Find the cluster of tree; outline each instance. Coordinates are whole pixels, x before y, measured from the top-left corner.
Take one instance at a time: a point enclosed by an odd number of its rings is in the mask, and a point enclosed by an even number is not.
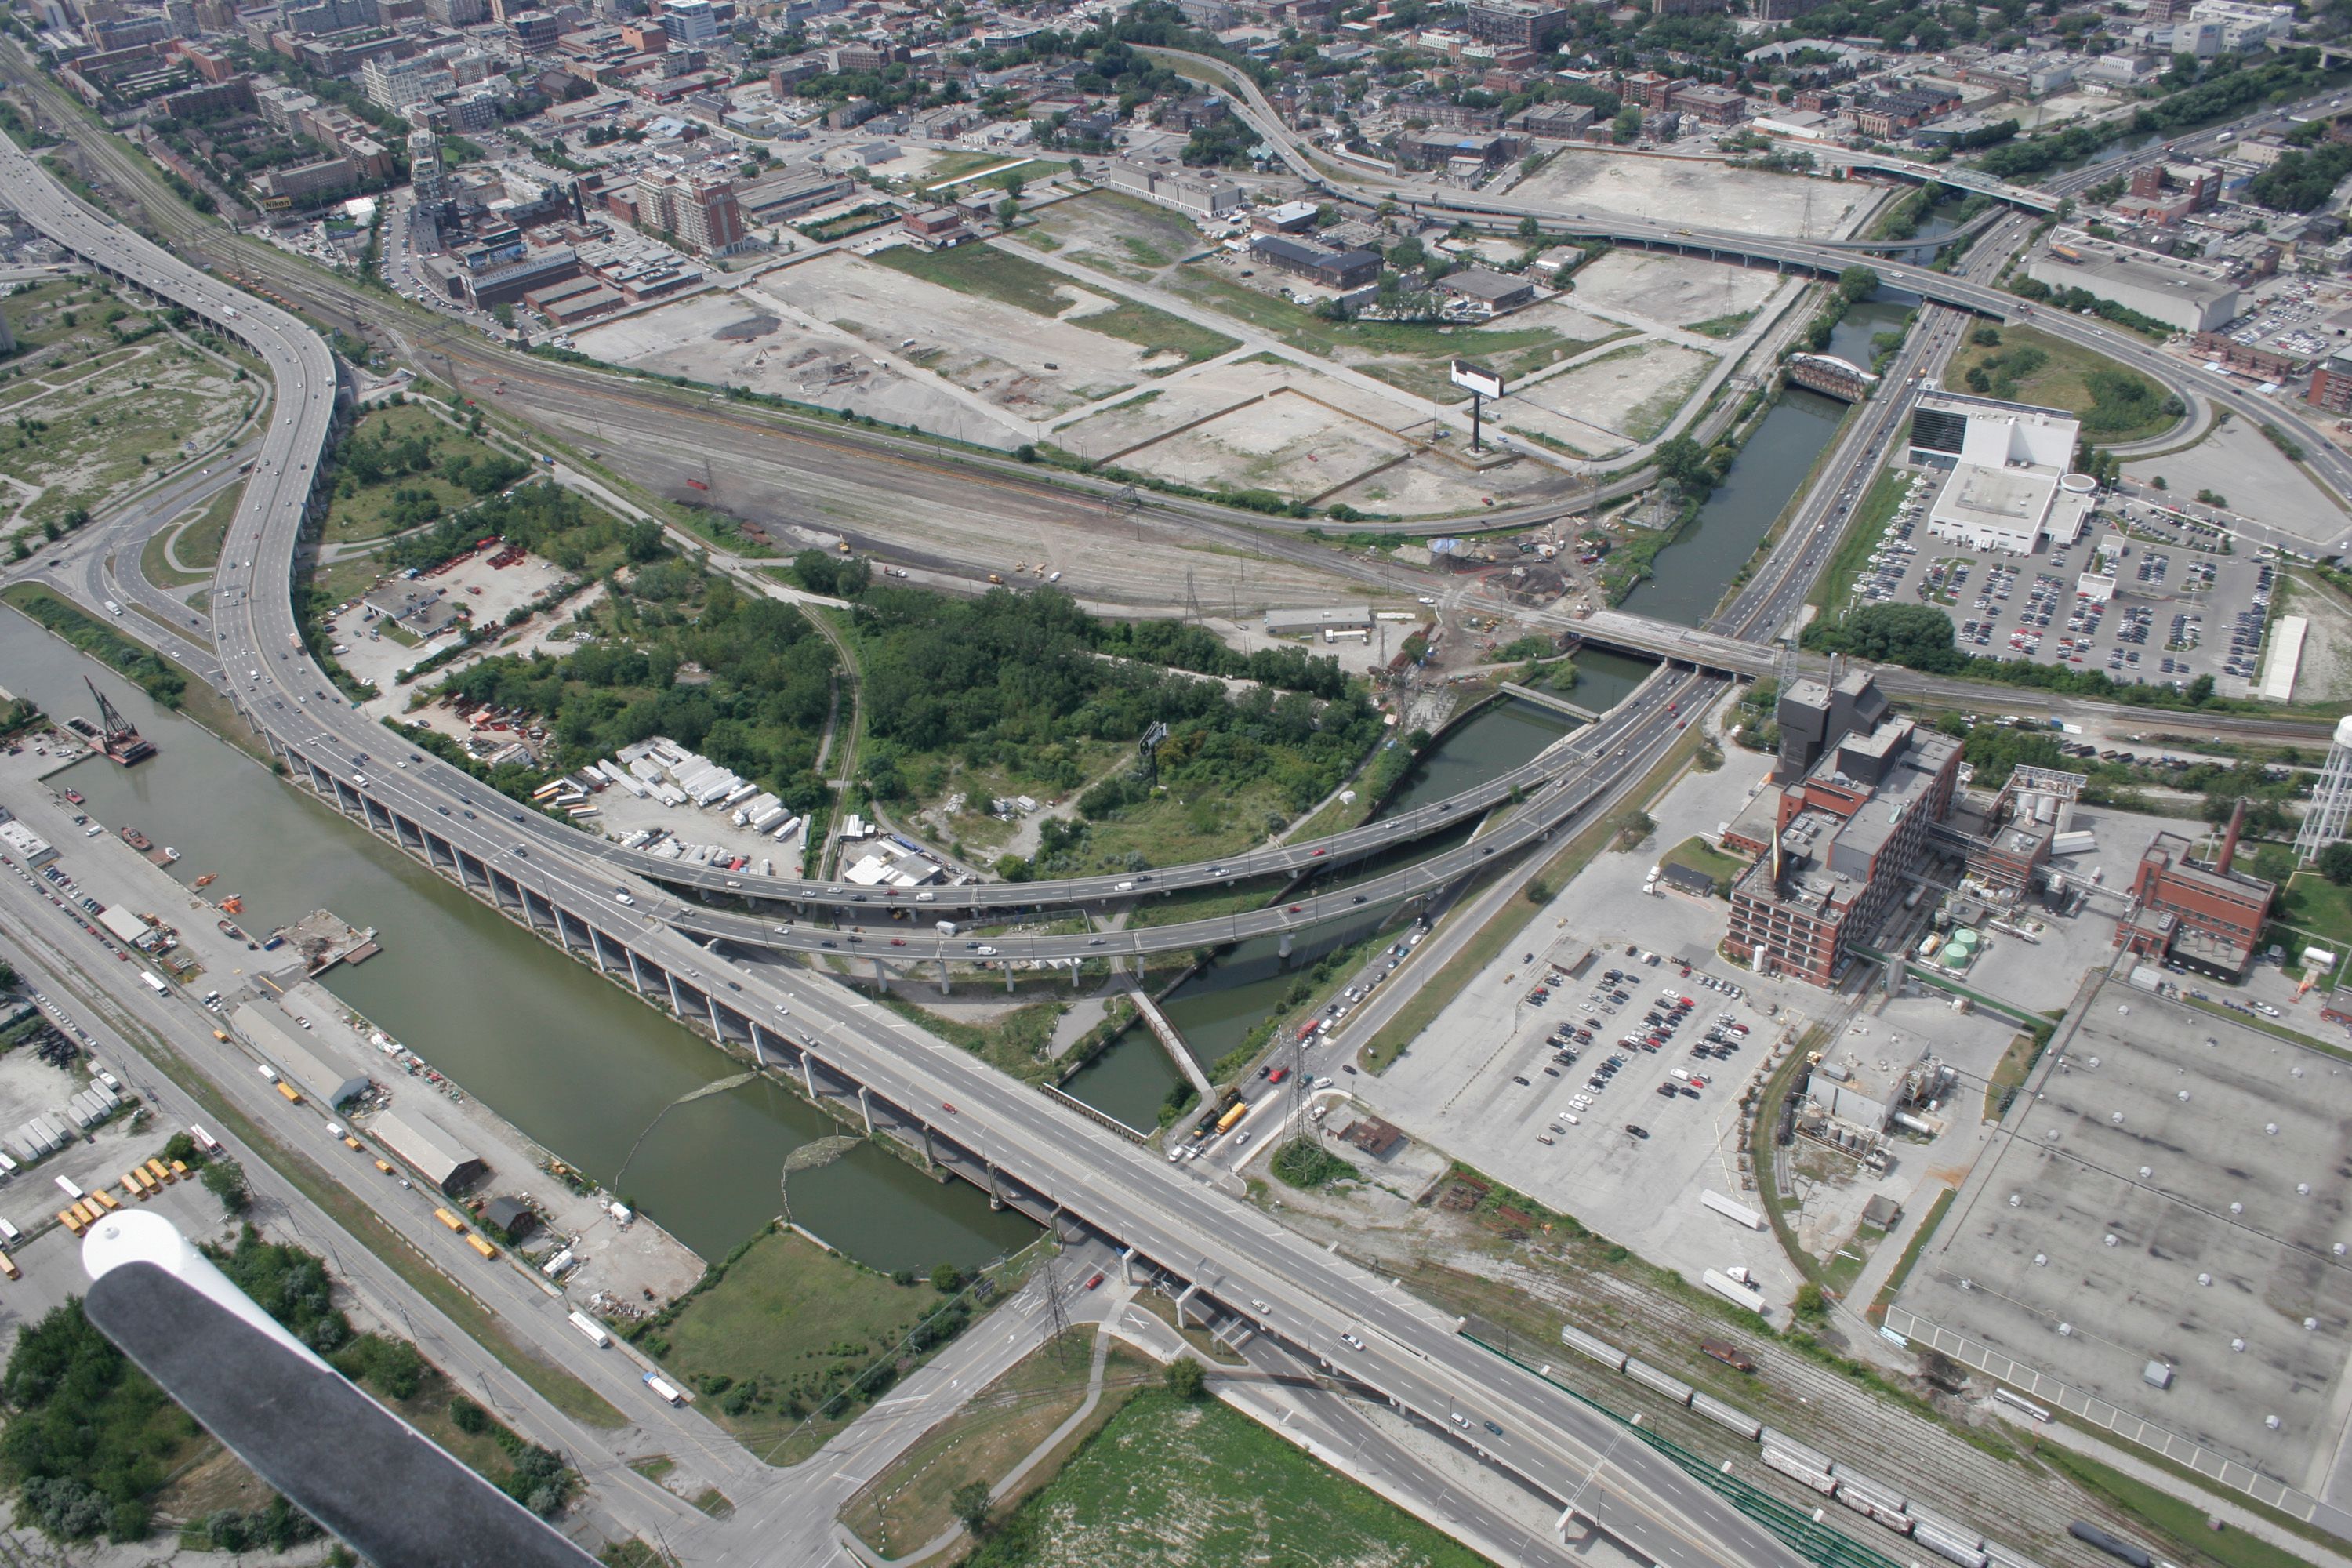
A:
[[[551,720],[557,769],[575,768],[656,734],[667,735],[766,786],[798,811],[823,804],[826,789],[814,771],[816,739],[831,706],[835,658],[832,647],[797,610],[778,601],[746,596],[730,582],[675,558],[647,566],[611,596],[615,635],[583,644],[562,657],[503,655],[480,661],[446,681],[440,690],[468,700],[527,710]],[[701,673],[681,685],[677,673],[690,663]]]
[[[2158,80],[2169,95],[2137,110],[2129,121],[2115,120],[2095,126],[2079,126],[1998,146],[1978,161],[1978,167],[2003,180],[2042,174],[2058,165],[2088,158],[2126,134],[2167,134],[2233,116],[2262,102],[2304,96],[2323,83],[2317,50],[2294,47],[2248,66],[2238,55],[2222,54],[2199,67],[2193,59],[2177,65]]]
[[[2286,153],[2253,177],[2249,192],[2256,203],[2282,212],[2314,213],[2328,204],[2336,186],[2352,172],[2352,142],[2330,142],[2313,150]]]
[[[2021,275],[2013,276],[2005,287],[2014,294],[2070,313],[2090,313],[2155,339],[2168,338],[2173,330],[2168,323],[2075,286],[2055,290],[2038,279]]]
[[[530,464],[499,453],[461,451],[439,457],[446,437],[436,428],[421,429],[395,437],[391,424],[377,424],[372,437],[362,436],[345,443],[336,454],[338,495],[354,496],[359,489],[394,481],[404,477],[434,474],[479,497],[503,489],[531,473]]]
[[[644,563],[656,561],[667,550],[658,523],[624,521],[593,507],[573,491],[544,481],[515,488],[510,494],[493,495],[463,514],[451,514],[432,530],[396,539],[385,547],[384,557],[393,569],[430,568],[455,556],[492,535],[550,558],[569,572],[582,571],[591,559],[616,548],[631,562]]]
[[[142,1540],[149,1528],[149,1500],[168,1478],[163,1463],[199,1432],[196,1425],[92,1325],[74,1297],[22,1331],[0,1381],[11,1415],[0,1436],[0,1478],[17,1489],[19,1519],[62,1541],[86,1540],[103,1534],[119,1542]]]
[[[1224,663],[1180,630],[1109,631],[1060,592],[992,593],[976,601],[956,601],[914,591],[877,587],[860,599],[855,617],[865,672],[870,785],[886,799],[910,793],[901,767],[914,754],[952,752],[974,769],[1000,764],[1028,779],[1074,740],[1134,742],[1156,721],[1171,727],[1156,755],[1160,780],[1178,795],[1202,789],[1221,795],[1270,777],[1299,810],[1328,793],[1381,734],[1380,719],[1358,693],[1325,699],[1262,687],[1231,697],[1223,687],[1139,662],[1151,656]],[[1266,667],[1330,691],[1333,675],[1318,660],[1277,659]],[[1089,795],[1088,815],[1108,815],[1140,798],[1122,783]],[[1074,763],[1057,785],[1076,783]],[[1099,657],[1133,650],[1134,660]]]
[[[789,569],[797,584],[809,592],[833,597],[854,598],[865,591],[871,580],[871,563],[862,557],[810,548],[795,556]]]

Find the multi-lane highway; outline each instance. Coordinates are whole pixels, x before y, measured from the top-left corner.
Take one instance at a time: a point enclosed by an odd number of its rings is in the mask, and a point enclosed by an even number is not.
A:
[[[1455,1336],[1452,1324],[1377,1279],[817,975],[780,984],[752,969],[736,969],[659,926],[629,934],[631,948],[707,990],[702,965],[722,976],[733,1006],[773,1012],[875,1093],[919,1116],[1013,1181],[1192,1279],[1229,1308],[1255,1302],[1270,1332],[1434,1422],[1453,1409],[1479,1412],[1483,1444],[1495,1458],[1657,1562],[1674,1564],[1793,1564],[1793,1553],[1668,1460],[1622,1442],[1604,1418]],[[285,312],[239,295],[78,205],[8,142],[0,153],[0,188],[28,221],[111,274],[190,308],[260,353],[279,389],[279,405],[226,548],[214,621],[224,666],[248,713],[282,744],[354,754],[382,742],[302,656],[286,578],[334,416],[334,366],[324,344]],[[446,783],[448,771],[394,756],[383,793],[447,825],[450,835],[520,879],[588,876],[554,851],[515,857],[511,826],[472,811],[478,786]]]

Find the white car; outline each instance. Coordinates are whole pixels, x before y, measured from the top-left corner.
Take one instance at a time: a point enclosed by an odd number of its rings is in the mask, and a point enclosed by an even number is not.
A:
[[[1341,1341],[1351,1348],[1360,1351],[1365,1349],[1364,1342],[1350,1331],[1344,1331],[1340,1336]]]
[[[994,946],[982,944],[975,950],[978,955],[984,957],[996,955],[998,950]]]

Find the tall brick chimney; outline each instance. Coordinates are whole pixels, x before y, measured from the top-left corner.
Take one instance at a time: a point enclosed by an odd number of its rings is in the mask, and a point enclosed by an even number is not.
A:
[[[2239,842],[2246,810],[2246,801],[2241,796],[2235,804],[2214,868],[2216,874],[2226,875],[2231,870]]]

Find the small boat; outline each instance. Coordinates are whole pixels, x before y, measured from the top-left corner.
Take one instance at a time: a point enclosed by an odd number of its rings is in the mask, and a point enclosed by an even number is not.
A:
[[[235,941],[245,942],[249,947],[255,945],[249,936],[233,921],[225,918],[216,921],[217,929],[225,935]]]
[[[78,806],[85,804],[85,797],[78,792],[69,788],[63,792],[65,800]]]
[[[222,900],[219,906],[226,913],[232,914],[241,913],[243,907],[241,896],[233,894]]]
[[[162,851],[166,863],[176,862],[181,857],[181,852],[174,847],[167,846]]]
[[[205,873],[194,879],[193,886],[200,889],[209,886],[216,879],[217,873]]]
[[[122,839],[134,849],[144,852],[153,848],[152,841],[138,829],[127,826],[119,830]]]

